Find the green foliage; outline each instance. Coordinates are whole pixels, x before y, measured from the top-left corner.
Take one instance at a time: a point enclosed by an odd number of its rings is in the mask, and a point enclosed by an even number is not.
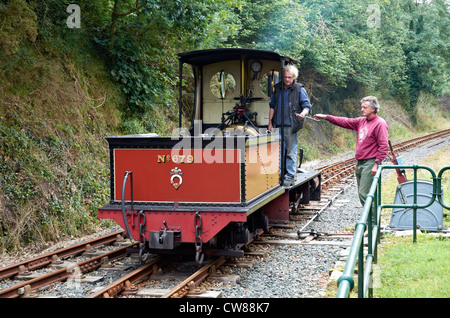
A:
[[[421,91],[440,95],[448,85],[448,61],[449,16],[448,5],[442,0],[422,2],[410,0],[394,1],[386,0],[371,4],[363,0],[351,1],[334,0],[330,1],[317,0],[297,1],[271,0],[264,5],[257,6],[258,0],[246,1],[239,13],[245,31],[234,38],[243,44],[263,49],[273,50],[298,59],[306,69],[312,69],[325,78],[329,83],[338,87],[347,87],[351,81],[365,87],[370,91],[377,92],[388,97],[396,97],[404,104],[414,117],[413,111]]]
[[[37,36],[36,15],[27,4],[25,0],[11,0],[6,5],[0,4],[0,51],[7,55],[11,55],[17,52],[19,45],[22,41],[28,40],[34,42]]]
[[[410,105],[410,111],[413,112],[418,100],[421,91],[437,94],[441,93],[445,84],[448,79],[449,59],[449,44],[448,39],[450,34],[449,24],[450,20],[448,6],[443,0],[439,0],[428,3],[417,3],[411,0],[405,0],[402,2],[403,8],[404,20],[407,24],[406,37],[403,47],[406,58],[408,81],[407,80]]]
[[[258,44],[255,47],[279,52],[281,54],[293,57],[301,61],[303,48],[306,46],[307,40],[307,27],[306,16],[309,11],[305,5],[299,3],[287,1],[279,1],[269,8],[267,13],[269,18],[264,26],[260,31]],[[289,12],[292,14],[285,14]]]
[[[120,84],[128,101],[122,110],[124,120],[139,121],[145,116],[151,123],[140,123],[141,128],[159,126],[153,114],[158,113],[170,118],[177,104],[177,53],[188,50],[229,46],[250,47],[275,51],[298,59],[305,70],[312,69],[315,73],[314,84],[325,79],[325,85],[357,92],[363,91],[362,87],[372,94],[378,93],[399,99],[412,114],[420,92],[424,90],[436,94],[441,93],[448,84],[448,13],[444,0],[422,3],[409,0],[395,1],[385,0],[371,5],[364,1],[336,0],[328,1],[318,0],[298,1],[276,0],[265,1],[257,0],[205,0],[199,1],[177,0],[140,0],[108,1],[104,0],[99,2],[79,1],[83,11],[83,27],[90,30],[92,39],[103,54],[113,78]],[[65,22],[63,8],[69,2],[39,2],[36,8],[40,30],[43,35],[71,33],[67,29],[59,26]],[[51,11],[57,23],[49,23],[43,14]]]
[[[233,13],[227,8],[235,4],[231,1],[215,1],[209,0],[197,1],[173,0],[171,1],[140,1],[137,7],[135,1],[114,1],[114,5],[105,13],[112,18],[106,25],[97,28],[97,34],[94,39],[106,52],[110,61],[109,66],[113,77],[122,85],[122,89],[127,98],[127,104],[123,111],[123,119],[128,122],[121,126],[125,129],[129,128],[136,129],[136,122],[145,117],[151,123],[142,123],[138,126],[159,127],[160,123],[153,119],[155,113],[162,113],[166,116],[170,116],[177,97],[178,63],[177,53],[194,48],[215,46],[220,43],[219,38],[226,39],[237,31],[234,23],[223,23],[224,19],[232,22]]]
[[[34,123],[13,112],[14,117],[8,117],[8,122],[0,122],[0,140],[2,144],[0,152],[0,197],[2,204],[2,210],[0,214],[0,226],[2,232],[9,233],[0,239],[2,250],[16,249],[20,244],[38,243],[41,239],[55,241],[66,235],[74,235],[94,230],[96,223],[96,212],[98,207],[108,201],[109,191],[108,169],[101,163],[108,161],[104,151],[95,151],[79,142],[78,138],[59,130],[48,135],[46,123]],[[98,156],[96,160],[91,157],[93,153]],[[86,135],[86,142],[92,142]],[[69,131],[68,126],[63,129]]]

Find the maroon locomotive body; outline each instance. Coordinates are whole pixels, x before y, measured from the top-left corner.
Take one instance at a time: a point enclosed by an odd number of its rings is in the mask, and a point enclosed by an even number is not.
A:
[[[288,224],[292,202],[320,200],[320,172],[299,170],[295,184],[288,188],[280,186],[280,163],[286,158],[280,151],[282,141],[277,133],[267,133],[268,102],[277,74],[281,74],[284,64],[292,61],[273,52],[239,49],[219,49],[189,52],[180,54],[180,68],[185,63],[192,65],[195,81],[195,102],[190,129],[180,130],[171,137],[161,137],[154,134],[129,135],[107,137],[110,153],[111,201],[97,211],[99,218],[112,219],[125,229],[131,237],[139,242],[139,250],[141,257],[149,253],[195,253],[197,261],[201,261],[204,255],[242,255],[241,246],[251,241],[256,234],[266,229],[272,224]],[[259,67],[253,67],[257,61]]]

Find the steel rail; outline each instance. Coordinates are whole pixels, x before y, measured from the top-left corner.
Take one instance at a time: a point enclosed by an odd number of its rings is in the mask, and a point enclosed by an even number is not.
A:
[[[160,256],[129,274],[112,283],[103,289],[92,295],[88,298],[110,298],[127,291],[136,292],[132,286],[139,281],[157,271],[162,265],[171,259],[167,257]],[[181,298],[187,295],[191,289],[205,279],[211,272],[225,263],[226,258],[223,256],[204,266],[185,280],[162,296],[162,298]]]
[[[169,259],[168,257],[158,256],[150,262],[117,280],[113,282],[107,286],[103,289],[92,295],[88,298],[110,298],[124,291],[131,289],[133,284],[145,277],[150,275],[165,263],[167,263]]]
[[[59,259],[78,254],[87,251],[89,248],[109,244],[123,239],[124,231],[119,231],[111,234],[72,246],[54,251],[41,256],[40,256],[11,265],[0,268],[0,279],[11,277],[27,271],[43,267],[55,262]]]
[[[333,185],[333,181],[337,182],[337,179],[340,178],[346,177],[353,173],[354,173],[355,166],[354,165],[352,166],[346,167],[341,170],[341,171],[334,174],[334,175],[323,181],[321,185],[326,189],[332,186]]]
[[[127,248],[134,247],[138,244],[134,243],[117,249],[75,264],[73,264],[55,271],[26,281],[15,285],[3,290],[0,290],[0,298],[10,298],[27,297],[31,291],[48,285],[52,283],[62,281],[70,277],[73,269],[78,267],[82,274],[99,268],[103,263],[102,258],[103,260],[106,256],[109,261],[122,258],[128,255]]]
[[[450,170],[450,166],[443,167],[438,174],[439,178],[436,178],[436,173],[429,167],[415,164],[413,165],[395,165],[379,166],[376,174],[373,179],[370,190],[366,197],[366,202],[359,220],[356,224],[354,237],[342,276],[337,280],[338,288],[336,298],[348,298],[351,291],[356,283],[353,278],[354,268],[358,263],[358,298],[373,297],[373,290],[371,282],[372,264],[377,260],[377,246],[380,241],[381,210],[384,208],[413,208],[413,214],[412,226],[413,232],[413,243],[416,243],[417,219],[417,210],[426,208],[434,203],[437,198],[439,203],[444,206],[442,198],[443,194],[440,188],[440,180],[444,171]],[[414,184],[413,203],[397,204],[381,204],[381,175],[383,169],[398,169],[413,169],[414,173],[413,184]],[[417,183],[418,177],[416,172],[420,169],[428,170],[432,176],[433,184],[433,189],[429,202],[418,202],[417,197],[418,193],[417,188]],[[368,237],[368,248],[366,256],[366,260],[364,263],[364,234],[367,229]]]
[[[162,296],[162,298],[182,298],[186,296],[193,288],[193,287],[197,285],[212,273],[210,272],[213,271],[224,264],[226,260],[225,256],[221,256],[221,257],[204,266],[185,280],[175,287]]]

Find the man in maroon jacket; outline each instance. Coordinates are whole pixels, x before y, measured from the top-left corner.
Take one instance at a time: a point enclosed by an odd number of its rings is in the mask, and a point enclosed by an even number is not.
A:
[[[378,116],[379,105],[376,97],[372,96],[366,96],[361,101],[361,110],[363,117],[355,118],[337,117],[329,115],[319,114],[313,115],[317,119],[324,119],[335,125],[340,127],[357,131],[357,138],[355,158],[357,159],[357,163],[355,173],[357,180],[359,197],[363,206],[366,198],[371,186],[373,177],[377,170],[377,168],[386,157],[388,150],[388,126],[384,119]]]

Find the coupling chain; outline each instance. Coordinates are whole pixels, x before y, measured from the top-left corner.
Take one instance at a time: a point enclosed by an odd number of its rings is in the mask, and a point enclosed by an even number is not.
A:
[[[139,213],[138,217],[139,231],[139,258],[141,262],[145,262],[149,254],[148,253],[144,255],[143,256],[143,252],[145,247],[145,234],[146,230],[145,226],[146,222],[146,218],[145,214],[143,210],[142,209]]]
[[[195,243],[194,241],[196,252],[196,261],[198,264],[202,264],[204,258],[204,254],[202,252],[202,246],[203,244],[201,236],[202,230],[202,218],[198,210],[195,214],[194,220],[195,232]]]

